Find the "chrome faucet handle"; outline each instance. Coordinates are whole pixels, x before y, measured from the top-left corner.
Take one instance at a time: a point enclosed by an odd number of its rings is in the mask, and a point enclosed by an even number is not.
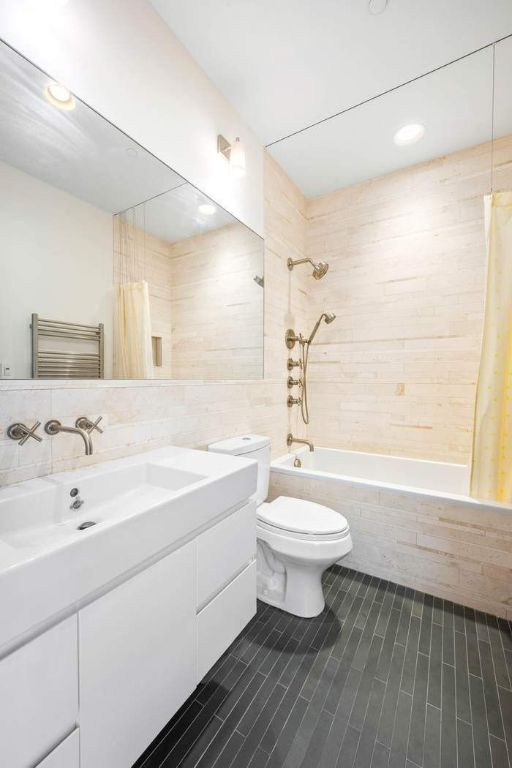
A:
[[[8,437],[17,441],[20,446],[24,445],[30,437],[39,442],[42,442],[42,438],[36,434],[37,429],[41,426],[41,422],[38,421],[30,428],[21,423],[14,423],[8,427],[7,432]]]
[[[75,426],[78,428],[83,430],[89,434],[89,435],[95,430],[101,434],[103,433],[103,429],[97,425],[101,422],[103,417],[101,416],[98,417],[94,423],[87,417],[83,416],[76,419]]]

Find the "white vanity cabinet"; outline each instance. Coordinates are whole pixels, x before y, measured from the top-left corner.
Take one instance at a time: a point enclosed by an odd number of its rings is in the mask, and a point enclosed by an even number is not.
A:
[[[37,768],[80,768],[79,745],[79,731],[76,729],[62,742],[41,762],[37,766]]]
[[[256,504],[250,502],[198,537],[197,542],[197,596],[198,604],[197,627],[197,673],[199,682],[236,637],[256,612]]]
[[[25,768],[35,765],[75,728],[78,718],[77,616],[72,616],[0,660],[0,765],[4,768]]]
[[[131,766],[196,686],[195,543],[191,542],[159,561],[89,605],[79,612],[81,768],[124,768]]]
[[[256,506],[251,502],[235,510],[158,559],[157,554],[114,586],[106,584],[101,592],[87,596],[75,609],[75,613],[0,659],[0,768],[127,768],[133,764],[193,691],[198,683],[256,612]]]

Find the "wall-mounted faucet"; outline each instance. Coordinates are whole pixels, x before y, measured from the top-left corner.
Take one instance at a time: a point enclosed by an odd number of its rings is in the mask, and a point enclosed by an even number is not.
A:
[[[54,436],[62,432],[80,435],[85,445],[85,455],[93,455],[93,449],[92,440],[90,434],[80,427],[74,427],[62,425],[60,421],[54,419],[47,422],[44,428],[46,433],[52,436]]]

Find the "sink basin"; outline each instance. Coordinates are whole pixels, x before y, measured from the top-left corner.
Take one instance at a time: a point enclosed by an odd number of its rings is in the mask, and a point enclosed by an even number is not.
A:
[[[172,462],[160,465],[147,462],[127,467],[112,468],[106,471],[67,479],[65,474],[48,478],[48,487],[38,488],[27,494],[19,493],[13,498],[0,499],[0,540],[12,547],[51,547],[68,538],[90,530],[93,526],[81,527],[85,523],[92,523],[96,526],[117,519],[125,518],[167,501],[179,491],[206,479],[206,475],[195,473],[172,466]],[[77,498],[83,502],[76,511],[71,505]],[[79,495],[71,496],[71,489],[78,490]]]
[[[169,447],[71,472],[58,473],[0,490],[0,655],[35,627],[84,603],[111,583],[124,579],[147,563],[179,546],[220,520],[247,500],[256,491],[257,463],[243,458],[188,449]],[[78,498],[84,502],[76,510],[71,506]]]

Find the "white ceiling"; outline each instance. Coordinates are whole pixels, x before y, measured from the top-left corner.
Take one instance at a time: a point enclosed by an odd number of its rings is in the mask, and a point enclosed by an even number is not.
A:
[[[307,197],[312,197],[383,175],[412,164],[420,163],[461,149],[488,141],[491,137],[492,125],[492,51],[486,49],[449,67],[401,88],[342,115],[273,145],[269,151],[289,173]],[[396,146],[392,138],[399,128],[412,122],[425,125],[425,136],[414,145]]]
[[[386,12],[376,16],[369,14],[367,0],[150,0],[203,69],[266,145],[406,82],[512,33],[512,1],[504,0],[389,0]],[[307,196],[319,194],[490,138],[490,55],[487,51],[340,117],[271,147],[274,155]],[[415,119],[426,124],[425,139],[414,148],[396,149],[389,139],[398,127]],[[511,69],[503,72],[503,89],[508,98]]]

